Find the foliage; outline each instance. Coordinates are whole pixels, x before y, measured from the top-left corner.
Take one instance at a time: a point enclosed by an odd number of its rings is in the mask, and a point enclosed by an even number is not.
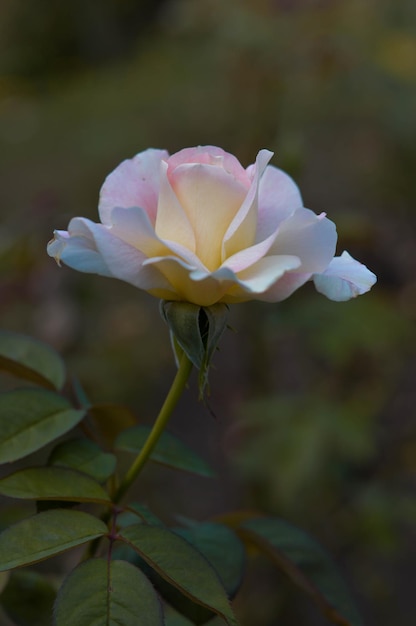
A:
[[[82,420],[87,426],[89,406],[78,409],[61,394],[36,387],[18,388],[0,395],[0,423],[3,429],[1,460],[5,463],[28,457],[48,444],[56,443],[45,465],[16,469],[0,480],[0,494],[11,498],[37,501],[38,512],[7,527],[0,535],[0,570],[5,571],[34,564],[85,544],[90,544],[81,562],[64,576],[54,604],[54,623],[58,626],[123,623],[133,625],[139,620],[149,626],[164,624],[162,600],[195,624],[203,624],[216,615],[232,626],[238,623],[229,602],[239,590],[245,568],[244,543],[271,552],[278,567],[316,600],[317,605],[331,622],[345,626],[360,626],[361,622],[325,552],[302,532],[277,519],[231,514],[222,522],[202,523],[187,521],[184,528],[167,528],[141,504],[120,504],[119,490],[114,487],[120,480],[119,468],[113,462],[116,450],[139,453],[146,442],[147,429],[139,425],[119,433],[109,451],[104,451],[89,435],[89,429],[85,427],[86,438],[58,439]],[[39,385],[45,385],[45,360],[30,359],[30,371],[40,375],[28,375],[26,366],[34,341],[21,335],[8,333],[6,345],[9,357],[2,362],[3,369]],[[150,459],[176,469],[210,477],[209,468],[198,457],[165,432]],[[39,571],[28,570],[27,576],[34,576],[32,593],[39,596],[31,610],[34,623],[52,619],[46,612],[55,592]],[[14,577],[5,581],[3,608],[6,614],[24,624],[26,619],[19,608],[20,603],[19,584],[23,597],[29,577]],[[57,355],[39,342],[35,348],[54,362],[58,361]],[[87,504],[89,513],[82,509]]]

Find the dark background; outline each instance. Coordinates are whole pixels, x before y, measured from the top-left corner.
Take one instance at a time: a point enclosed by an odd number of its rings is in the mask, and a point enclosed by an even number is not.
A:
[[[148,147],[176,149],[199,144],[221,145],[248,166],[262,147],[275,151],[274,163],[289,172],[300,185],[307,208],[326,213],[338,224],[340,254],[345,248],[376,272],[380,280],[371,293],[348,303],[331,303],[308,285],[279,305],[253,303],[232,307],[231,322],[212,370],[210,404],[215,415],[198,402],[195,381],[172,421],[171,430],[195,448],[219,471],[219,481],[177,475],[169,470],[148,468],[144,473],[140,496],[167,521],[180,514],[203,519],[233,508],[256,508],[283,517],[311,531],[335,556],[370,626],[403,626],[413,623],[416,502],[414,496],[416,458],[415,404],[416,236],[416,3],[412,0],[74,0],[70,2],[3,0],[0,6],[0,326],[39,337],[59,349],[94,401],[126,403],[146,422],[151,423],[174,372],[167,331],[158,314],[158,301],[126,284],[57,268],[44,250],[54,228],[66,228],[70,217],[80,215],[96,220],[98,192],[105,177],[120,161]],[[244,626],[321,625],[325,621],[263,561],[255,560],[236,609]]]

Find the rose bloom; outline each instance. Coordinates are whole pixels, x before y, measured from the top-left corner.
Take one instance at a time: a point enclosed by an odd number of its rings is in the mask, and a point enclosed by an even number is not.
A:
[[[245,169],[234,156],[217,147],[206,146],[185,149],[170,156],[165,150],[149,149],[120,164],[106,179],[100,193],[99,212],[101,223],[78,217],[71,220],[67,231],[55,231],[54,238],[48,245],[49,255],[75,269],[120,279],[165,300],[178,300],[206,306],[219,302],[234,303],[252,300],[277,302],[286,298],[307,281],[313,280],[317,290],[333,300],[342,301],[367,292],[376,281],[375,275],[346,252],[334,258],[337,238],[335,225],[322,213],[318,215],[304,207],[298,187],[288,175],[268,163],[273,153],[261,149],[254,164]]]

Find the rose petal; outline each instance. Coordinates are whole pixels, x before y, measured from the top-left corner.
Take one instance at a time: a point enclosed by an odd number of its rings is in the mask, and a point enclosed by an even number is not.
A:
[[[256,299],[266,302],[279,302],[285,300],[304,284],[311,279],[311,273],[300,273],[296,271],[292,271],[284,274],[279,280],[263,293],[258,295]]]
[[[109,218],[112,233],[124,241],[142,252],[145,256],[159,256],[163,254],[169,254],[169,250],[157,236],[146,212],[140,208],[122,208],[116,207],[111,212]]]
[[[165,276],[175,293],[175,297],[170,299],[187,301],[202,306],[209,306],[221,300],[223,296],[227,291],[235,282],[236,278],[234,273],[226,268],[217,271],[215,275],[200,269],[195,269],[176,257],[162,257],[145,260],[145,265],[153,266],[159,270]]]
[[[197,256],[185,247],[175,242],[161,239],[157,236],[152,226],[146,213],[143,209],[135,208],[128,209],[116,208],[111,213],[111,233],[136,248],[147,257],[158,257],[164,255],[169,256],[173,253],[179,257],[191,266],[206,270],[206,269]]]
[[[366,266],[351,257],[348,252],[344,251],[340,257],[335,257],[324,272],[313,276],[313,280],[317,291],[335,301],[345,301],[363,294],[369,291],[376,282],[377,278]]]
[[[111,211],[115,207],[142,207],[147,213],[152,223],[155,222],[159,190],[160,166],[161,160],[168,158],[168,154],[165,150],[149,149],[138,154],[134,158],[125,160],[112,172],[107,177],[100,191],[99,210],[100,219],[103,224],[109,224]]]
[[[281,222],[289,217],[295,210],[303,207],[303,202],[299,189],[290,176],[281,170],[269,164],[259,182],[258,201],[258,212],[256,241],[261,241],[275,231]]]
[[[282,255],[280,256],[268,256],[261,259],[255,264],[246,270],[238,273],[238,287],[232,291],[230,301],[226,297],[222,300],[226,302],[239,301],[241,302],[246,300],[257,299],[259,295],[267,291],[271,286],[282,278],[286,272],[297,269],[301,263],[298,257],[290,255]]]
[[[161,171],[159,197],[155,227],[156,234],[161,238],[176,242],[182,246],[189,249],[191,252],[195,252],[196,244],[195,237],[192,226],[184,209],[181,205],[171,186],[170,182],[167,175],[168,166],[166,162],[161,162]]]
[[[180,165],[170,173],[170,180],[172,187],[192,226],[195,237],[195,252],[205,266],[213,271],[221,265],[221,248],[224,235],[232,220],[240,208],[247,193],[247,189],[233,176],[220,167],[200,163]]]
[[[54,231],[54,238],[48,244],[47,249],[47,253],[56,260],[59,265],[62,260],[67,266],[82,272],[95,273],[104,276],[112,276],[112,274],[97,248],[91,231],[89,225],[94,223],[84,218],[73,218],[70,222],[68,227],[69,231]]]
[[[231,174],[238,180],[248,189],[251,183],[251,179],[236,157],[220,148],[213,146],[197,146],[199,147],[186,148],[176,153],[169,158],[168,163],[169,166],[168,175],[179,165],[197,163],[221,166],[227,173]]]
[[[231,223],[223,239],[222,262],[227,258],[235,254],[239,251],[252,246],[255,242],[257,226],[258,194],[259,181],[273,153],[267,150],[261,150],[257,156],[254,173],[254,177],[246,197],[238,212]]]
[[[226,267],[233,270],[235,272],[240,272],[246,269],[258,261],[266,255],[274,242],[277,232],[277,231],[266,239],[255,245],[240,251],[230,257],[223,263],[222,267]]]
[[[300,273],[315,273],[324,271],[334,256],[337,238],[335,224],[322,214],[318,216],[308,209],[298,209],[287,219],[281,223],[273,245],[268,254],[290,254],[299,257],[302,262]]]

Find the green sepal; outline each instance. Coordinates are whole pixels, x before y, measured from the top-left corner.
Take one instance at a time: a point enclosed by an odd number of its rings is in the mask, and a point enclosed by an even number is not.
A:
[[[177,363],[180,359],[180,350],[182,350],[193,364],[199,371],[199,386],[200,396],[203,396],[208,383],[208,372],[211,360],[227,324],[229,308],[226,304],[220,303],[205,307],[186,302],[176,301],[161,301],[161,315],[169,327],[174,351]]]

